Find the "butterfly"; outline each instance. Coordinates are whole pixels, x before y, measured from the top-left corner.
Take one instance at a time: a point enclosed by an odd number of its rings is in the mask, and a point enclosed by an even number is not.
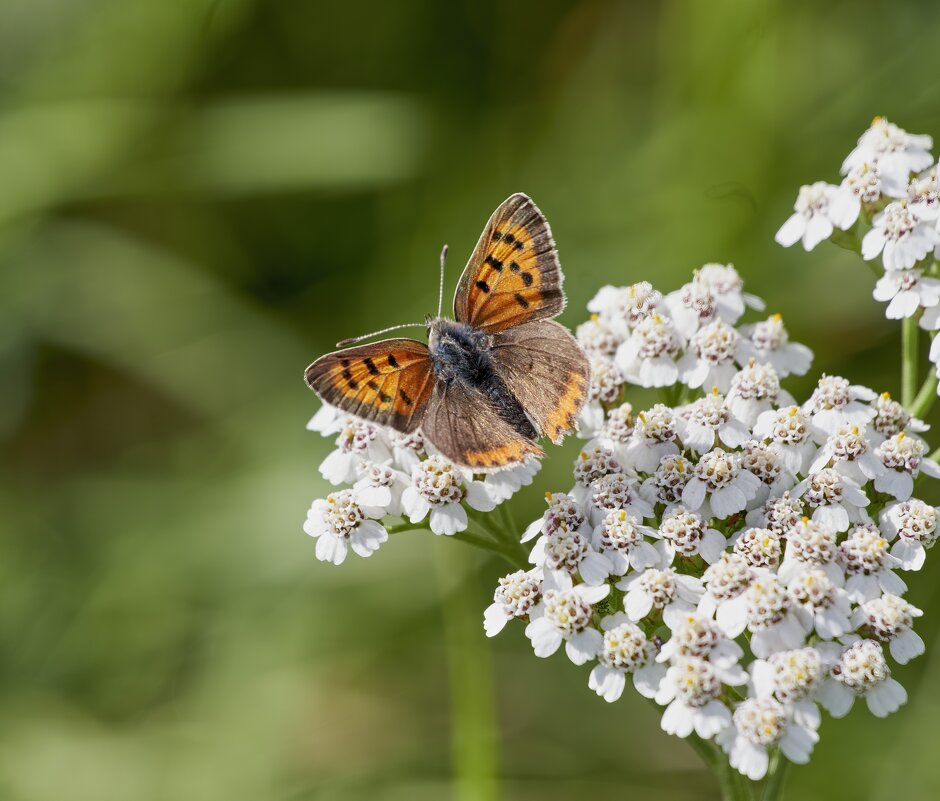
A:
[[[305,381],[323,401],[351,415],[409,434],[420,427],[423,435],[449,461],[482,472],[504,468],[544,453],[535,441],[543,434],[557,444],[575,424],[588,392],[589,366],[583,349],[566,329],[551,319],[564,309],[563,277],[548,221],[529,197],[517,192],[504,201],[492,214],[463,272],[454,297],[454,320],[439,315],[426,318],[428,344],[405,338],[387,339],[330,353],[316,360],[305,371]]]

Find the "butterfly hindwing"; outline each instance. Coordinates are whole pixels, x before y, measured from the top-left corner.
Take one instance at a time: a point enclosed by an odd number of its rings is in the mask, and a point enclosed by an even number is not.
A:
[[[496,209],[488,222],[464,271],[456,291],[454,305],[456,319],[492,333],[530,321],[557,316],[562,310],[565,302],[562,286],[563,279],[554,243],[548,223],[533,201],[524,194],[519,193],[511,196]]]
[[[588,394],[589,376],[589,364],[583,350],[571,334],[562,325],[550,320],[540,320],[496,333],[493,337],[491,356],[493,368],[519,402],[541,433],[557,444],[566,431],[573,428]]]
[[[348,413],[406,433],[413,431],[421,424],[434,386],[434,378],[427,345],[408,339],[389,339],[328,354],[316,360],[305,372],[305,381],[324,401]]]
[[[523,461],[528,456],[541,456],[543,452],[536,444],[519,433],[498,414],[482,393],[460,382],[440,380],[436,385],[422,425],[422,430],[427,439],[446,457],[457,464],[479,471],[493,470]]]

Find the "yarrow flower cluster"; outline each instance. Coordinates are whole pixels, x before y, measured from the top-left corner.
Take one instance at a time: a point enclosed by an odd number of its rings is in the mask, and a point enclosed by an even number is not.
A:
[[[741,279],[730,266],[707,265],[682,290],[663,296],[646,283],[624,288],[604,287],[590,303],[591,317],[577,332],[596,372],[609,381],[582,414],[580,436],[586,441],[575,462],[569,490],[547,494],[547,511],[529,525],[520,539],[532,542],[529,568],[502,578],[484,618],[490,636],[519,618],[537,656],[549,657],[562,647],[575,664],[592,664],[587,685],[609,703],[620,698],[629,677],[638,691],[663,706],[662,727],[667,733],[715,740],[733,767],[755,781],[765,776],[774,748],[793,762],[807,762],[818,738],[821,708],[842,716],[859,696],[876,716],[891,713],[905,701],[904,689],[891,677],[889,658],[903,664],[924,650],[913,627],[920,610],[905,601],[901,572],[920,569],[937,536],[937,509],[911,496],[919,473],[939,475],[919,434],[926,428],[890,398],[836,376],[823,375],[809,399],[800,405],[781,386],[781,377],[808,370],[812,353],[789,340],[779,316],[735,328],[746,308],[763,309],[760,300],[744,293]],[[665,388],[681,399],[677,405],[656,404],[640,411],[625,400],[631,384]],[[619,367],[620,384],[611,384],[609,364]]]
[[[873,289],[873,299],[886,304],[885,313],[888,319],[913,319],[933,337],[929,360],[940,370],[940,290],[940,165],[931,153],[933,139],[928,135],[912,135],[882,117],[876,117],[841,166],[843,179],[839,185],[818,182],[801,188],[793,212],[777,233],[775,240],[786,248],[800,240],[807,251],[830,237],[859,252],[866,261],[880,260],[884,271]]]

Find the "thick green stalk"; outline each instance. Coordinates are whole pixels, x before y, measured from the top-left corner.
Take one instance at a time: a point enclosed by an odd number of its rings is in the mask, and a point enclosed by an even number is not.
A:
[[[441,542],[435,549],[445,626],[445,644],[448,661],[454,791],[454,801],[498,801],[500,794],[498,768],[498,718],[492,667],[489,648],[483,633],[479,600],[484,596],[477,590],[479,576],[475,560],[468,571],[467,557]],[[463,576],[464,580],[453,585],[454,575]]]
[[[918,340],[919,329],[915,318],[904,318],[902,325],[902,361],[901,365],[902,403],[905,408],[910,409],[914,402],[917,391],[917,374]]]

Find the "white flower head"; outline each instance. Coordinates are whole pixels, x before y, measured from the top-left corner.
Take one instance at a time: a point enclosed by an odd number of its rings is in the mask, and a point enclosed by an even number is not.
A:
[[[882,182],[877,167],[873,164],[863,162],[851,168],[847,173],[841,185],[842,189],[851,193],[862,204],[869,206],[878,202],[881,198],[883,191]]]
[[[551,535],[543,535],[536,543],[530,555],[530,562],[547,571],[562,571],[574,576],[580,576],[584,583],[594,586],[602,584],[613,570],[613,565],[607,557],[593,548],[590,536],[575,532],[557,532]]]
[[[842,174],[849,173],[852,169],[865,164],[874,165],[877,169],[886,194],[897,197],[903,196],[911,172],[918,172],[929,167],[934,161],[930,151],[934,143],[929,135],[912,135],[880,116],[874,119],[871,125],[860,137],[857,145],[844,160],[841,169]]]
[[[898,709],[907,699],[906,691],[891,675],[880,644],[872,639],[860,639],[847,646],[831,670],[829,678],[823,683],[817,696],[820,703],[836,718],[844,717],[850,710],[856,697],[864,697],[871,712],[878,717],[884,717]]]
[[[691,511],[698,511],[707,502],[712,516],[722,520],[737,512],[743,511],[750,500],[754,498],[761,486],[761,480],[748,471],[741,468],[740,461],[737,456],[720,449],[715,449],[703,455],[695,466],[693,475],[682,492],[682,504]]]
[[[744,313],[747,307],[761,312],[765,307],[764,302],[758,297],[743,291],[744,283],[739,274],[732,264],[707,263],[694,272],[693,283],[706,289],[713,297],[718,316],[729,324],[734,324]]]
[[[711,392],[682,409],[676,421],[679,437],[684,446],[699,453],[704,453],[714,448],[716,436],[723,445],[731,449],[739,447],[750,437],[750,430],[727,404],[724,397],[718,391],[717,387],[713,387]]]
[[[607,596],[610,589],[609,585],[591,586],[584,584],[574,586],[568,572],[546,574],[542,588],[542,600],[530,611],[530,622],[526,628],[526,636],[531,640],[536,657],[552,656],[564,642],[567,654],[573,663],[580,665],[597,656],[603,644],[603,638],[600,632],[591,626],[594,613],[593,606]]]
[[[705,592],[698,606],[699,613],[708,616],[714,615],[718,624],[726,635],[733,638],[739,636],[744,630],[747,624],[747,591],[756,574],[745,558],[738,553],[730,553],[725,550],[714,564],[707,568],[704,574]]]
[[[712,564],[718,560],[726,545],[725,537],[718,531],[707,526],[706,522],[697,514],[687,511],[680,505],[672,508],[666,512],[659,527],[659,533],[665,558],[663,564],[670,565],[676,556],[687,558],[699,556],[708,564]]]
[[[788,584],[788,591],[796,607],[796,612],[804,627],[810,631],[814,629],[817,635],[824,640],[830,640],[844,635],[851,631],[854,627],[850,621],[851,611],[851,602],[846,592],[831,579],[829,573],[817,567],[804,567],[793,575]]]
[[[889,319],[902,319],[912,317],[920,310],[935,307],[940,303],[940,280],[923,276],[923,271],[918,269],[888,271],[878,280],[873,291],[873,296],[876,301],[889,303],[884,314]]]
[[[931,506],[920,500],[912,498],[901,502],[890,504],[882,511],[880,519],[881,528],[889,541],[897,540],[893,543],[890,554],[899,561],[902,570],[919,570],[925,562],[927,550],[931,548],[937,540],[938,508]]]
[[[625,686],[625,675],[632,674],[634,686],[640,694],[648,698],[654,697],[667,669],[655,661],[656,647],[636,624],[632,623],[623,612],[606,617],[600,622],[603,633],[603,643],[598,655],[598,664],[593,668],[589,678],[589,687],[608,702],[616,701],[621,695]]]
[[[885,271],[897,271],[910,269],[918,262],[924,259],[940,245],[940,235],[932,223],[923,221],[915,217],[905,201],[891,203],[873,219],[873,226],[864,237],[862,243],[862,255],[865,260],[871,260],[881,254]]]
[[[794,207],[794,212],[784,223],[775,235],[775,240],[784,247],[789,247],[801,239],[805,251],[813,250],[821,241],[829,238],[835,228],[845,230],[851,227],[857,219],[860,209],[859,199],[850,191],[842,187],[819,181],[809,185],[805,185],[800,188]]]
[[[728,404],[733,413],[748,427],[754,426],[762,413],[772,410],[780,403],[791,404],[793,400],[789,393],[781,389],[779,377],[773,366],[768,363],[759,363],[751,356],[746,366],[732,376],[728,398]]]
[[[716,386],[720,392],[727,392],[731,385],[732,378],[737,371],[737,365],[747,361],[746,348],[738,331],[719,318],[700,329],[694,334],[689,343],[689,349],[679,362],[681,380],[691,388],[708,387]]]
[[[523,543],[543,534],[550,536],[561,533],[576,533],[585,534],[591,531],[587,516],[576,498],[566,493],[556,493],[546,492],[545,499],[548,507],[542,516],[528,526],[521,539]]]
[[[635,428],[636,422],[633,413],[633,406],[629,402],[625,402],[607,412],[606,419],[597,437],[607,447],[617,452],[629,443]]]
[[[713,321],[717,312],[717,301],[709,286],[703,282],[693,280],[678,290],[666,296],[665,303],[675,327],[686,340],[692,337],[699,328]]]
[[[694,465],[681,455],[667,455],[662,458],[653,475],[646,479],[641,486],[640,491],[642,496],[651,504],[661,503],[670,506],[681,502],[682,494],[688,481],[692,476]]]
[[[607,324],[607,320],[601,318],[599,314],[592,314],[588,320],[580,324],[576,330],[576,338],[589,357],[600,356],[612,357],[622,342],[624,337]]]
[[[309,510],[303,527],[306,534],[317,539],[316,555],[319,560],[338,565],[345,560],[348,550],[352,549],[358,556],[369,557],[389,538],[386,529],[373,519],[369,519],[369,512],[356,502],[354,490],[346,489],[329,494],[326,498],[315,500]]]
[[[848,425],[866,425],[876,413],[867,403],[876,399],[877,395],[869,388],[858,385],[850,385],[848,381],[841,377],[823,374],[809,399],[803,406],[803,410],[811,416],[812,424],[827,433],[831,433],[838,427]]]
[[[914,480],[922,470],[927,475],[934,478],[940,477],[940,467],[932,459],[928,458],[926,445],[920,437],[908,435],[903,431],[887,439],[878,447],[876,454],[883,464],[883,471],[875,480],[875,490],[890,494],[898,500],[909,499],[913,490]]]
[[[794,496],[801,497],[808,508],[812,510],[813,521],[834,532],[846,531],[851,523],[868,522],[868,516],[864,509],[871,503],[856,483],[833,468],[825,468],[812,474],[797,485],[793,491]]]
[[[863,524],[853,528],[845,539],[838,545],[840,562],[846,574],[845,589],[851,599],[858,604],[879,597],[883,592],[888,593],[901,594],[906,591],[906,584],[892,571],[902,563],[889,553],[889,542],[873,524]]]
[[[856,425],[845,425],[837,428],[832,432],[809,468],[810,473],[817,473],[825,467],[830,466],[859,485],[864,485],[867,481],[878,478],[886,469],[867,437],[865,427]]]
[[[888,593],[871,600],[857,608],[853,622],[857,626],[867,628],[872,637],[888,645],[892,657],[900,664],[905,664],[925,652],[924,642],[913,630],[913,619],[922,615],[923,611],[896,595]]]
[[[491,511],[496,505],[483,482],[473,480],[469,471],[459,467],[438,456],[432,456],[412,469],[411,483],[403,492],[401,502],[403,511],[412,523],[419,523],[430,514],[430,529],[436,534],[452,535],[467,528],[468,522],[466,510],[463,506],[464,500],[471,508],[481,511]]]
[[[920,220],[930,222],[940,222],[940,175],[938,175],[938,165],[934,165],[927,171],[911,180],[907,188],[907,196],[908,206],[914,216]]]
[[[807,630],[795,613],[795,604],[783,583],[771,573],[761,572],[754,579],[744,595],[745,601],[745,626],[751,633],[750,648],[757,658],[766,658],[773,652],[796,648],[803,645]],[[728,632],[728,636],[736,636],[733,630]]]
[[[799,343],[791,342],[780,314],[773,314],[765,320],[752,325],[742,327],[741,334],[747,338],[745,351],[759,362],[770,364],[781,379],[791,375],[804,375],[812,364],[813,354],[809,348]]]
[[[789,491],[785,491],[780,497],[771,497],[762,506],[748,512],[746,519],[747,524],[751,526],[765,527],[783,537],[804,518],[804,506],[802,500],[798,497],[793,497]]]
[[[383,464],[370,464],[362,470],[362,477],[357,480],[353,486],[357,503],[361,506],[374,511],[373,517],[396,516],[401,513],[401,497],[410,480],[407,474],[392,467],[390,461]]]
[[[324,478],[334,485],[353,483],[359,476],[362,469],[371,463],[385,463],[393,459],[385,430],[372,423],[345,415],[339,422],[339,432],[336,442],[336,449],[327,456],[320,466],[320,471]]]
[[[501,631],[510,620],[518,618],[527,618],[541,597],[541,573],[537,570],[524,571],[518,570],[499,579],[494,595],[494,601],[484,612],[484,629],[487,637],[493,637]]]
[[[742,469],[746,470],[759,479],[763,485],[754,500],[761,500],[767,496],[776,497],[793,487],[796,482],[796,477],[790,469],[785,458],[781,454],[779,449],[772,444],[768,444],[755,440],[749,440],[743,444],[741,453],[739,457]],[[754,505],[753,500],[750,505]]]
[[[596,525],[608,512],[623,510],[641,520],[652,517],[654,513],[652,505],[640,494],[636,479],[621,472],[605,474],[594,480],[589,487],[589,500],[591,511],[591,522]]]
[[[726,636],[719,625],[712,619],[693,611],[675,620],[669,640],[662,646],[656,659],[660,662],[673,662],[685,658],[707,659],[717,670],[717,676],[724,684],[737,685],[744,684],[747,680],[747,675],[738,663],[744,653],[742,647]]]
[[[778,409],[762,412],[758,417],[753,429],[755,437],[765,440],[769,440],[780,456],[783,464],[792,475],[805,474],[810,462],[815,455],[814,434],[824,438],[825,433],[816,429],[809,414],[798,406],[792,405]]]
[[[694,731],[701,738],[710,739],[731,723],[731,716],[727,707],[719,700],[722,690],[722,682],[717,667],[705,659],[693,657],[680,657],[669,667],[655,697],[656,702],[667,706],[661,719],[661,726],[665,732],[685,739]]]
[[[827,668],[818,650],[812,646],[772,653],[766,660],[755,660],[751,666],[751,672],[754,694],[759,698],[774,698],[780,702],[800,709],[811,714],[810,707],[815,711],[815,706],[810,703],[812,699],[825,677]]]
[[[610,562],[610,571],[613,575],[624,576],[630,567],[637,571],[659,564],[659,554],[654,546],[645,540],[644,536],[656,537],[656,530],[642,524],[624,510],[611,510],[594,529],[593,538],[593,545]]]
[[[632,439],[620,452],[626,465],[642,472],[649,472],[655,469],[664,456],[679,454],[680,449],[676,443],[678,435],[678,423],[676,414],[672,409],[662,404],[656,404],[651,408],[637,414]]]
[[[649,283],[644,281],[627,287],[616,287],[608,285],[601,288],[587,306],[588,310],[597,314],[601,322],[622,338],[626,338],[631,328],[635,327],[640,321],[663,309],[662,295]]]
[[[741,557],[752,567],[770,569],[774,569],[778,566],[782,556],[783,548],[780,534],[768,528],[751,527],[740,532],[733,537],[733,552]]]
[[[407,434],[389,430],[389,439],[392,450],[394,462],[400,469],[409,474],[427,453],[426,444],[422,432],[418,429]]]
[[[625,591],[624,608],[631,621],[638,622],[649,615],[661,612],[665,623],[669,625],[694,609],[704,591],[701,581],[693,576],[677,573],[674,569],[669,567],[662,569],[651,567],[643,571],[630,574],[615,585],[620,589]]]
[[[885,438],[897,435],[903,431],[921,433],[929,429],[929,426],[919,419],[911,416],[900,403],[893,399],[888,392],[883,392],[870,404],[876,415],[871,420],[872,438],[873,445],[880,444]]]
[[[654,313],[639,321],[633,329],[629,337],[618,349],[616,355],[616,363],[624,375],[630,382],[646,387],[662,387],[674,384],[680,375],[676,360],[681,351],[682,343],[680,336],[669,318],[658,313]]]
[[[716,739],[728,755],[731,766],[753,781],[758,781],[766,775],[769,763],[768,749],[778,746],[786,758],[797,764],[804,764],[808,762],[815,744],[819,738],[813,720],[798,719],[791,708],[772,698],[747,698],[735,708],[732,718],[732,725],[720,733]]]

